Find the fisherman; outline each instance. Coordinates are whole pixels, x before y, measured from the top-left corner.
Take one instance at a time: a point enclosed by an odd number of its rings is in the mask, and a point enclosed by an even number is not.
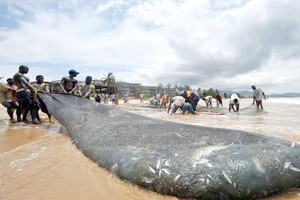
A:
[[[174,97],[170,100],[168,110],[167,112],[169,113],[172,103],[173,103],[173,108],[171,114],[177,113],[176,112],[178,109],[179,107],[182,111],[183,106],[185,102],[185,98],[182,96],[176,96]]]
[[[169,113],[171,106],[172,102],[173,104],[173,108],[171,114],[175,114],[179,107],[181,109],[183,114],[186,115],[190,113],[195,114],[193,115],[197,115],[200,113],[194,110],[192,105],[188,102],[186,102],[186,99],[182,96],[174,96],[170,101],[167,113]]]
[[[69,94],[73,94],[76,95],[76,92],[78,88],[78,81],[73,77],[76,77],[79,72],[75,71],[77,70],[72,69],[70,70],[69,71],[69,76],[67,77],[63,77],[61,81],[60,88],[62,89],[63,93]],[[81,91],[79,90],[78,90],[79,92]]]
[[[207,96],[202,99],[205,101],[206,105],[206,107],[210,107],[208,106],[212,107],[212,96]]]
[[[92,83],[92,78],[91,76],[87,76],[85,82],[85,86],[84,84],[81,88],[81,91],[82,97],[89,99],[90,99],[90,98],[95,96],[95,87]]]
[[[167,107],[168,100],[168,96],[164,93],[161,97],[160,103],[162,108],[166,109]]]
[[[189,102],[192,106],[194,110],[196,110],[198,102],[199,102],[200,98],[200,96],[195,92],[191,90],[187,91],[186,92],[186,97],[187,95],[186,102]]]
[[[36,119],[36,114],[31,97],[29,96],[31,95],[34,97],[38,96],[37,95],[37,91],[29,81],[29,77],[28,79],[24,74],[28,74],[29,69],[26,65],[21,65],[18,72],[13,76],[13,80],[17,87],[16,93],[16,97],[20,107],[22,111],[21,112],[17,111],[17,120],[18,122],[22,121],[28,124],[27,115],[30,110],[32,118],[32,124],[37,124],[41,123]],[[21,117],[21,113],[22,112],[23,120]]]
[[[38,95],[37,98],[33,99],[33,103],[36,110],[36,117],[41,123],[41,120],[38,112],[40,108],[41,110],[41,111],[47,114],[50,123],[51,121],[51,113],[50,115],[45,104],[41,98]],[[46,93],[50,93],[49,84],[45,83],[44,81],[44,77],[42,75],[38,75],[37,77],[36,75],[36,83],[33,84],[33,85],[37,90],[39,92]]]
[[[194,110],[193,106],[188,102],[184,102],[184,103],[182,107],[182,111],[184,115],[186,115],[190,113],[195,115],[199,115],[200,113]]]
[[[231,93],[229,107],[229,111],[230,113],[232,108],[234,112],[239,112],[239,109],[240,99],[237,94],[233,93],[232,95]]]
[[[223,108],[222,99],[222,98],[220,94],[218,93],[220,92],[218,92],[215,97],[217,106],[218,108],[220,104],[221,105],[222,105]]]
[[[259,105],[263,111],[262,99],[264,98],[266,100],[265,94],[264,93],[260,88],[256,88],[256,86],[254,85],[252,85],[253,93],[252,92],[253,96],[253,101],[252,105],[254,105],[254,102],[256,102],[257,110],[259,109]]]
[[[0,87],[0,101],[3,106],[7,108],[7,112],[10,118],[11,123],[15,123],[16,121],[13,116],[15,108],[16,109],[18,109],[18,103],[15,98],[15,93],[17,89],[17,87],[15,86],[12,78],[8,78],[7,80],[7,84],[1,84]]]

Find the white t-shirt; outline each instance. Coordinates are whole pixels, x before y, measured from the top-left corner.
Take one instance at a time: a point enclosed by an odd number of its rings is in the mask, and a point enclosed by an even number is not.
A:
[[[178,106],[182,106],[185,102],[185,98],[184,98],[181,96],[175,96],[174,98],[173,96],[173,101],[174,105]]]
[[[263,98],[262,90],[260,88],[256,88],[256,90],[252,90],[254,91],[252,93],[255,98],[256,101],[262,100]]]
[[[240,100],[237,94],[232,94],[230,98],[230,104],[239,104]],[[233,100],[237,99],[237,102],[236,102]]]
[[[206,96],[205,99],[207,101],[211,101],[212,100],[212,96]]]

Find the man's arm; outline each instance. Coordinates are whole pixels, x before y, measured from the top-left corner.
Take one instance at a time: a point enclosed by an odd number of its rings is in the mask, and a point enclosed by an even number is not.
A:
[[[45,84],[45,93],[50,93],[49,85],[47,84]]]
[[[21,83],[25,85],[31,92],[35,92],[36,90],[33,86],[33,85],[28,82],[25,77],[20,77],[19,79]]]
[[[1,87],[2,87],[8,90],[15,91],[17,90],[13,87],[8,85],[2,84],[1,83]]]
[[[66,81],[66,79],[67,78],[63,77],[60,84],[60,87],[64,93],[68,93],[67,92],[64,88],[64,85]]]
[[[170,107],[171,109],[172,100],[170,100],[167,112],[169,115]]]
[[[74,88],[68,93],[72,94],[78,87],[78,82],[79,81],[75,80]],[[81,92],[79,89],[79,93],[81,97]]]
[[[264,92],[262,92],[262,96],[263,94],[265,101],[266,99],[266,97]]]
[[[85,98],[89,96],[92,90],[90,87],[89,89],[83,97]]]

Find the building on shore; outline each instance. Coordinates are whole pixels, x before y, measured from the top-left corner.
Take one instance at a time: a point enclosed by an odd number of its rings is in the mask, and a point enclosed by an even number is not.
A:
[[[104,86],[101,80],[94,79],[92,83],[95,87],[96,93],[106,93],[110,94],[115,93],[119,93],[121,97],[126,95],[129,96],[136,98],[140,98],[140,94],[144,94],[145,99],[146,98],[155,98],[159,93],[162,97],[162,94],[166,94],[170,96],[174,96],[175,92],[176,93],[174,88],[167,88],[156,86],[144,86],[140,83],[131,83],[120,81],[115,82],[114,86]],[[60,88],[60,84],[61,80],[55,80],[57,81],[47,82],[50,86],[50,91],[53,93],[57,93],[61,92]],[[79,85],[82,85],[86,83],[83,81],[78,81]]]

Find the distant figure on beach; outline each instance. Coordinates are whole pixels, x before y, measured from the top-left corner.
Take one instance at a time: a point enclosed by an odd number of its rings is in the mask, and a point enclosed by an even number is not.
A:
[[[46,106],[42,99],[38,96],[32,98],[33,103],[36,114],[36,118],[41,122],[41,120],[38,112],[41,108],[41,111],[47,114],[50,123],[51,121],[51,116],[48,111]],[[37,90],[39,92],[46,93],[50,93],[49,84],[48,84],[44,82],[44,77],[41,75],[37,75],[36,78],[36,83],[33,83],[33,85]]]
[[[115,105],[119,105],[119,100],[120,96],[119,98],[120,95],[118,91],[115,95]]]
[[[222,99],[222,98],[220,94],[218,92],[215,97],[217,106],[218,108],[220,104],[221,105],[222,105],[223,108]]]
[[[69,76],[67,77],[63,77],[61,81],[60,87],[64,93],[68,94],[72,94],[76,95],[76,91],[78,88],[78,81],[73,77],[76,77],[79,72],[75,71],[77,70],[72,69],[70,70],[69,71]]]
[[[161,98],[160,105],[161,103],[161,107],[166,109],[167,108],[168,98],[166,94],[163,94]]]
[[[101,103],[101,94],[96,94],[95,99],[96,102]]]
[[[197,106],[200,99],[200,96],[195,92],[191,90],[187,91],[186,92],[186,102],[189,102],[192,106],[195,111],[196,111]]]
[[[113,104],[115,104],[116,96],[113,92],[110,96],[112,103]]]
[[[124,96],[124,103],[128,103],[129,101],[129,94],[126,93]]]
[[[256,103],[257,109],[259,109],[259,105],[263,111],[262,99],[264,98],[266,100],[265,94],[264,93],[260,88],[256,88],[256,86],[254,85],[252,85],[253,93],[252,92],[253,96],[253,102],[252,104],[253,106],[255,101]]]
[[[27,115],[30,110],[32,118],[32,124],[37,124],[41,123],[36,119],[36,112],[31,98],[30,95],[35,96],[37,96],[37,91],[29,81],[29,77],[28,79],[24,74],[28,74],[29,69],[26,65],[21,65],[18,72],[13,76],[13,80],[17,87],[16,96],[18,102],[20,107],[21,111],[17,110],[17,120],[18,122],[22,121],[28,124]],[[23,119],[21,117],[21,113],[22,111],[22,115]]]
[[[16,100],[15,95],[17,88],[14,84],[12,77],[7,79],[7,84],[1,84],[0,87],[0,101],[3,106],[6,107],[8,115],[9,115],[11,124],[12,123],[15,123],[16,121],[13,116],[14,114],[14,110],[17,109],[19,104],[18,103]]]
[[[207,96],[202,99],[205,101],[206,105],[206,107],[210,107],[208,106],[212,107],[212,96]]]
[[[235,94],[231,94],[230,98],[229,107],[229,111],[230,113],[232,108],[234,112],[239,112],[239,109],[240,99],[237,94],[233,93]]]
[[[85,85],[82,86],[80,90],[81,92],[82,97],[89,99],[95,95],[95,87],[92,83],[92,78],[91,76],[87,76],[85,81]]]
[[[144,94],[142,92],[140,95],[140,103],[143,103],[144,101]]]

